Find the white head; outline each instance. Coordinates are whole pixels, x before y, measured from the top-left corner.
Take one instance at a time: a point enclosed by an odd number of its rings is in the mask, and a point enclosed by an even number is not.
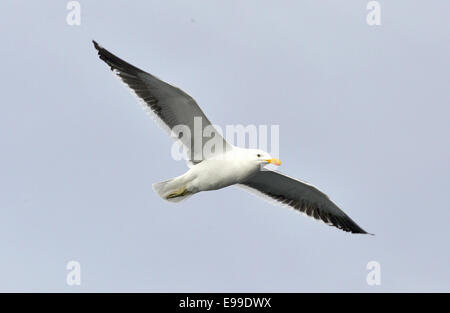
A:
[[[273,158],[266,152],[258,149],[245,149],[244,148],[247,159],[254,161],[260,165],[262,165],[273,164],[278,166],[281,165],[281,161],[279,159]]]

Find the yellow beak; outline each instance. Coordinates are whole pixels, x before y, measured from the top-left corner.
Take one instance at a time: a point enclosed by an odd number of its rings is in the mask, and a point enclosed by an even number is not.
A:
[[[272,159],[268,159],[266,160],[268,163],[273,164],[279,166],[281,165],[281,161],[279,159],[273,158]]]

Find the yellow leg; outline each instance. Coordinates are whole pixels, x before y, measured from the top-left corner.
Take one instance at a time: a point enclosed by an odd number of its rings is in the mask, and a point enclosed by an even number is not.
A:
[[[183,196],[185,195],[187,190],[186,191],[186,187],[181,188],[183,189],[179,189],[173,192],[172,192],[165,197],[168,199],[174,198],[178,197]]]

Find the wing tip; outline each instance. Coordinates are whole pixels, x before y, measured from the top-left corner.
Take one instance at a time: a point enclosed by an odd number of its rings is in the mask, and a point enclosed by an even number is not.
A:
[[[372,233],[370,233],[361,228],[361,227],[348,217],[346,218],[349,219],[345,221],[341,227],[340,227],[337,225],[332,225],[340,229],[353,234],[367,235],[374,236],[374,234]]]
[[[375,236],[375,234],[367,232],[363,230],[364,231],[350,231],[352,234],[363,235]]]
[[[97,50],[99,58],[109,65],[111,69],[112,70],[113,70],[113,66],[112,65],[108,63],[108,60],[106,55],[107,51],[99,44],[94,40],[92,40],[92,42],[94,46],[95,49]]]
[[[92,42],[94,46],[94,48],[98,51],[103,48],[103,47],[98,44],[95,40],[92,40]]]
[[[134,74],[144,72],[138,68],[118,57],[106,49],[93,39],[92,41],[94,47],[98,53],[98,57],[108,65],[113,72],[128,72]]]
[[[350,233],[355,234],[366,235],[375,236],[375,234],[374,233],[370,233],[361,228],[362,227],[356,226],[359,228],[355,229],[354,228],[346,230],[348,232],[352,232]]]

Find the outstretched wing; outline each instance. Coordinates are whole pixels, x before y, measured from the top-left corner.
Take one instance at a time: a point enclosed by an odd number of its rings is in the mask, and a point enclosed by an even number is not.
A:
[[[268,197],[282,204],[287,205],[308,215],[340,229],[348,232],[366,234],[368,233],[360,227],[348,216],[340,209],[323,193],[314,187],[310,185],[289,177],[277,172],[268,170],[262,170],[250,178],[241,185]]]
[[[230,147],[223,137],[213,128],[211,123],[200,108],[193,98],[180,89],[162,81],[154,76],[126,62],[99,45],[97,42],[93,41],[94,46],[98,53],[100,59],[110,66],[111,70],[130,88],[143,103],[148,112],[152,113],[168,133],[177,139],[179,139],[187,149],[187,157],[193,164],[201,162],[204,158],[203,153],[203,146],[211,137],[218,136],[223,145],[222,151]],[[179,125],[183,125],[189,128],[190,135],[181,133],[177,134],[172,132],[173,128]],[[209,126],[212,131],[205,136],[204,129]],[[194,120],[197,121],[196,127],[198,128],[194,132]]]

